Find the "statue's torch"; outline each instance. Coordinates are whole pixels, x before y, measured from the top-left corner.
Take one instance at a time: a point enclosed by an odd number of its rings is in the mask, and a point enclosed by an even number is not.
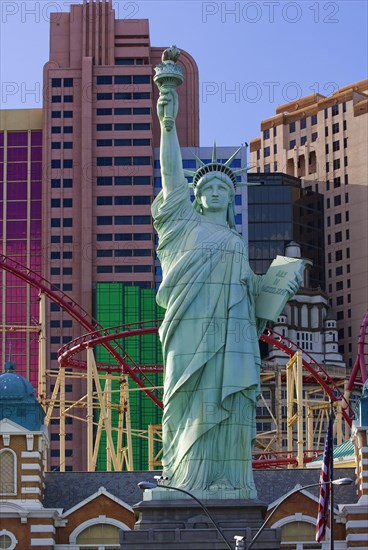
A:
[[[162,55],[162,63],[156,66],[154,80],[160,92],[160,96],[164,96],[170,89],[176,91],[176,88],[183,83],[184,79],[182,70],[182,66],[176,63],[180,53],[176,46],[172,46],[164,51]],[[169,131],[174,127],[175,121],[175,114],[174,112],[175,106],[172,102],[168,102],[168,104],[164,106],[164,118],[163,122],[167,131]]]

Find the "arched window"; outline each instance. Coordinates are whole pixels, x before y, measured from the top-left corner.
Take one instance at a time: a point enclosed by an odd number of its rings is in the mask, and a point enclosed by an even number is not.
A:
[[[16,495],[17,488],[16,487],[16,456],[13,450],[7,449],[2,449],[0,452],[0,494],[5,495]]]
[[[79,550],[115,550],[120,549],[119,536],[119,530],[130,530],[130,528],[123,522],[104,516],[98,516],[100,517],[90,519],[77,526],[70,535],[69,542]]]
[[[104,545],[105,547],[114,548],[116,544],[116,548],[120,548],[119,539],[119,528],[113,525],[101,523],[101,524],[89,526],[77,536],[76,542],[80,545],[95,545],[96,548],[101,545]]]

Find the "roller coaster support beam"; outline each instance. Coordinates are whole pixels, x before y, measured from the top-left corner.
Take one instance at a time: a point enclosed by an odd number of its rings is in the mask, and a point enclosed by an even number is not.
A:
[[[304,459],[303,450],[303,380],[302,371],[303,367],[302,360],[302,351],[297,351],[290,359],[286,366],[287,390],[287,430],[288,450],[293,450],[293,426],[297,424],[297,456],[298,468],[303,468]]]
[[[38,398],[42,406],[46,411],[46,397],[47,393],[46,380],[46,366],[47,364],[46,355],[46,297],[43,293],[40,293],[39,298],[39,355],[38,378]]]

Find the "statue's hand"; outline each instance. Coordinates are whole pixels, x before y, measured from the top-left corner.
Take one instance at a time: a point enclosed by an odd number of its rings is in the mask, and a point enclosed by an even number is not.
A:
[[[290,297],[289,295],[290,298],[295,295],[296,291],[297,292],[303,281],[303,277],[299,274],[296,274],[295,280],[288,283],[288,290]]]
[[[160,91],[160,95],[157,104],[157,111],[160,122],[168,132],[174,126],[178,111],[178,98],[176,90],[162,88]]]

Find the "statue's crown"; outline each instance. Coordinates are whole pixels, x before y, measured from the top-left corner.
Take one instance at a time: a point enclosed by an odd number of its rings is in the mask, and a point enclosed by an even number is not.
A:
[[[230,165],[233,160],[237,155],[242,148],[237,149],[225,163],[221,163],[217,161],[216,143],[214,145],[212,155],[212,161],[207,164],[202,161],[199,157],[192,152],[193,155],[201,167],[195,171],[184,169],[184,174],[190,177],[193,177],[193,181],[190,185],[195,188],[202,177],[210,173],[215,172],[222,173],[227,176],[232,181],[235,190],[238,184],[237,180],[237,176],[246,171],[248,168],[242,168],[235,170],[230,169]]]

